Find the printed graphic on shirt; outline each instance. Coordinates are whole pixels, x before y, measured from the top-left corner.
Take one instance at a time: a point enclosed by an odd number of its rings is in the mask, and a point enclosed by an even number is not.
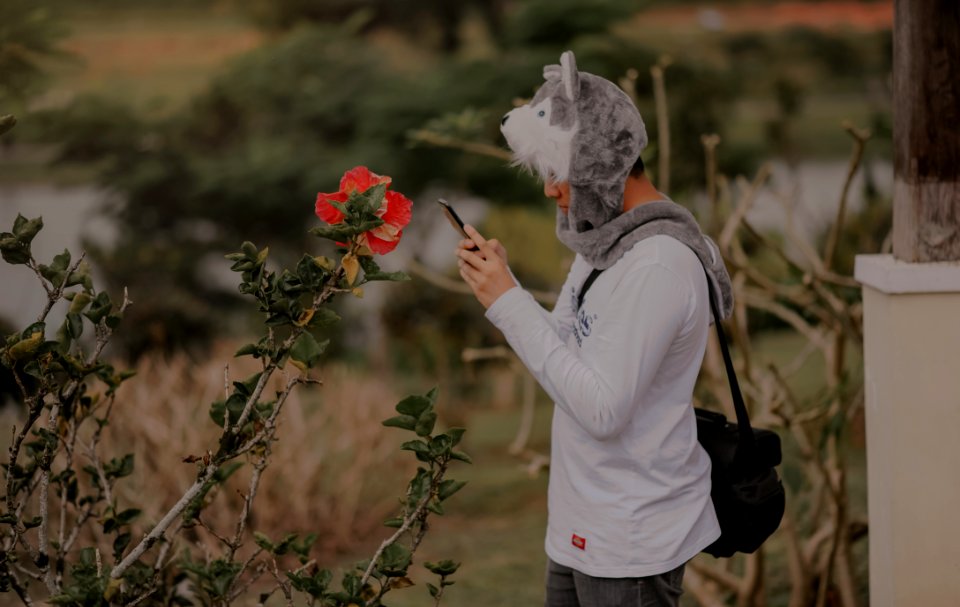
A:
[[[572,534],[572,545],[581,550],[585,551],[586,543],[586,539],[583,537],[576,535],[578,534]]]

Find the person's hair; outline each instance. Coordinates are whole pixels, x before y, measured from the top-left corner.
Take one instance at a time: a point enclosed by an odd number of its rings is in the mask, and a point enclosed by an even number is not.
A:
[[[634,177],[638,177],[644,173],[645,167],[641,156],[638,157],[631,170],[630,175]]]

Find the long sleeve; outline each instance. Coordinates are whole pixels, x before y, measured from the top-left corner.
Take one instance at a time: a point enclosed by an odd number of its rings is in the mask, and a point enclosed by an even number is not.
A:
[[[653,381],[659,367],[683,324],[691,294],[685,283],[669,269],[656,262],[632,269],[613,287],[608,296],[615,305],[605,305],[603,316],[582,319],[584,324],[574,318],[565,287],[558,303],[555,320],[570,318],[575,328],[588,330],[589,356],[581,358],[576,346],[568,347],[559,322],[550,322],[546,313],[527,292],[517,287],[505,293],[492,304],[486,315],[504,334],[510,345],[558,406],[595,439],[604,440],[617,436],[629,422],[636,406]]]

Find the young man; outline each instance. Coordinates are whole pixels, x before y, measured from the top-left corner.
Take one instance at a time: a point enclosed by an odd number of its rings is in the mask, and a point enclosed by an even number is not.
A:
[[[545,180],[544,193],[558,204],[558,237],[577,254],[554,310],[548,313],[514,282],[503,246],[467,226],[471,240],[463,241],[457,251],[460,272],[493,322],[554,401],[546,551],[549,558],[546,597],[547,607],[677,606],[685,563],[721,534],[710,498],[710,460],[697,441],[692,392],[704,354],[710,320],[708,279],[713,285],[719,309],[727,316],[732,305],[730,283],[715,245],[703,235],[689,213],[660,194],[645,175],[639,153],[647,142],[643,123],[629,98],[607,80],[576,70],[571,52],[561,56],[561,66],[547,66],[544,84],[530,103],[509,113],[501,123],[508,142],[523,163],[534,167]],[[595,280],[583,297],[581,290],[591,273]]]

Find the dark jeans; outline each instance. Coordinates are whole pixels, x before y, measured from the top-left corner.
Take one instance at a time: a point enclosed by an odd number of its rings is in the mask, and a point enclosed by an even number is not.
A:
[[[556,563],[548,558],[545,607],[677,607],[682,590],[682,581],[685,565],[662,574],[645,577],[631,578],[607,578],[593,577]]]

